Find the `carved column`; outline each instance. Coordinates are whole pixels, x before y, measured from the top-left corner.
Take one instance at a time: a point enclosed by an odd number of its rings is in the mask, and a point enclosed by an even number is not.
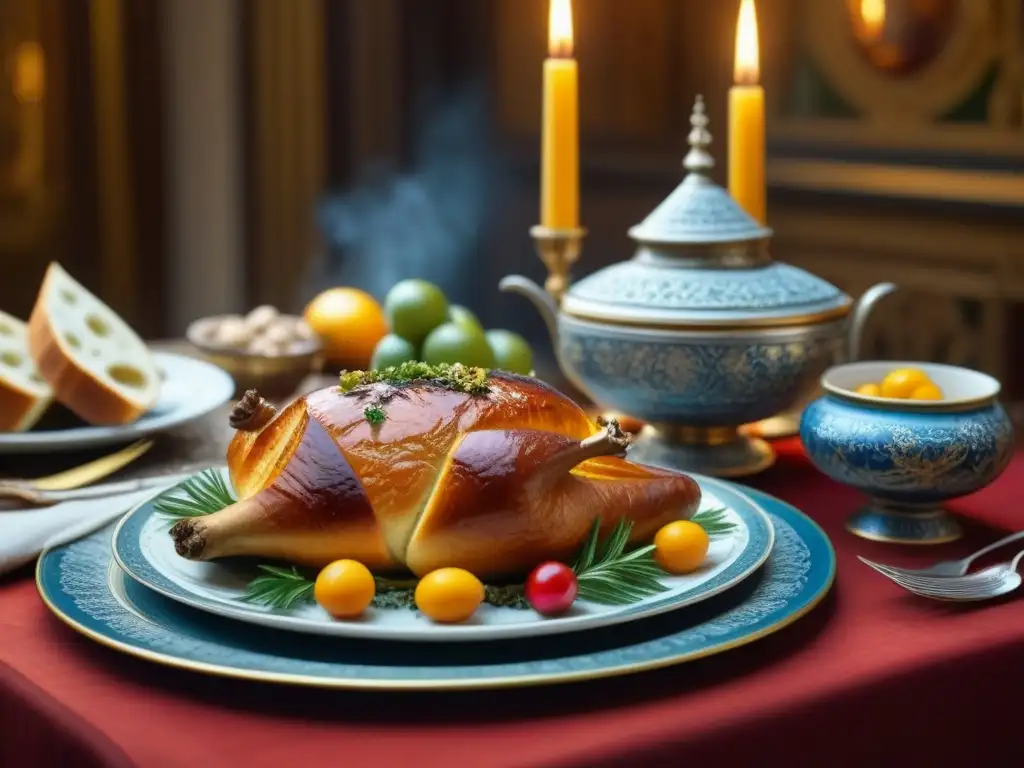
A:
[[[191,320],[206,315],[246,309],[243,229],[244,201],[242,178],[242,148],[245,124],[241,94],[239,12],[235,3],[204,0],[174,0],[162,2],[164,37],[164,63],[168,110],[168,199],[170,255],[169,284],[172,333],[180,335]]]

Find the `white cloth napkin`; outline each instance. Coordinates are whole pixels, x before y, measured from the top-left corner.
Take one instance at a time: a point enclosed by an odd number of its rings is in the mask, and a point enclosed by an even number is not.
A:
[[[149,488],[138,492],[114,495],[96,499],[69,501],[50,507],[15,511],[0,511],[0,575],[31,562],[46,548],[67,543],[89,534],[117,518],[145,499],[154,496],[159,488]]]

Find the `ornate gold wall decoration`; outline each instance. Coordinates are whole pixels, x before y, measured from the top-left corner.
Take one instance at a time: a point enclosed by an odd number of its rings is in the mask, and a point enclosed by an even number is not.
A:
[[[828,81],[840,95],[868,119],[926,122],[939,119],[966,99],[978,87],[1000,58],[999,0],[847,0],[843,3],[814,0],[804,3],[804,40],[809,53]]]

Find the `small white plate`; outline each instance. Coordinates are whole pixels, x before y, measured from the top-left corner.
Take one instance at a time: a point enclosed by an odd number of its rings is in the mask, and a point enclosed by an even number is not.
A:
[[[235,388],[233,379],[220,368],[200,360],[170,353],[154,352],[155,362],[163,377],[159,399],[155,406],[133,423],[114,427],[84,426],[65,429],[39,429],[21,433],[0,433],[0,454],[20,454],[77,450],[115,444],[132,442],[145,436],[180,426],[207,415],[230,400]]]
[[[314,603],[283,611],[243,602],[246,584],[259,573],[252,564],[240,562],[193,562],[176,555],[170,535],[168,520],[154,513],[153,498],[126,514],[115,531],[112,544],[116,562],[128,575],[158,593],[189,606],[227,618],[273,628],[322,635],[408,641],[464,641],[495,640],[579,631],[647,617],[703,601],[743,581],[768,558],[775,538],[770,519],[753,500],[733,486],[711,479],[694,476],[703,490],[701,510],[725,507],[736,528],[728,537],[712,541],[706,564],[692,575],[663,577],[667,590],[626,606],[607,606],[579,600],[564,617],[546,618],[531,610],[482,605],[468,622],[450,625],[435,624],[414,608],[370,609],[358,620],[337,621]]]

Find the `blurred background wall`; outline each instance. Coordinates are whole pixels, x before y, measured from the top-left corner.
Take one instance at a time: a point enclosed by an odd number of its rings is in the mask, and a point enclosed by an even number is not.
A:
[[[179,335],[192,317],[268,302],[294,310],[328,284],[359,285],[380,297],[398,277],[421,276],[438,282],[454,301],[470,305],[487,325],[513,327],[546,347],[541,323],[519,299],[496,292],[499,277],[512,271],[543,277],[526,231],[537,218],[541,66],[546,44],[546,0],[0,0],[0,307],[25,315],[47,260],[60,260],[150,337]],[[1018,0],[760,0],[763,77],[770,99],[769,215],[777,258],[807,267],[855,294],[880,279],[896,280],[904,290],[881,308],[868,334],[869,354],[962,362],[1000,375],[1019,394],[1018,356],[1024,294],[1024,4]],[[632,254],[626,232],[679,182],[692,97],[703,92],[711,114],[719,181],[725,179],[725,99],[731,80],[736,3],[690,0],[577,0],[576,15],[583,135],[583,219],[590,232],[578,275]]]

